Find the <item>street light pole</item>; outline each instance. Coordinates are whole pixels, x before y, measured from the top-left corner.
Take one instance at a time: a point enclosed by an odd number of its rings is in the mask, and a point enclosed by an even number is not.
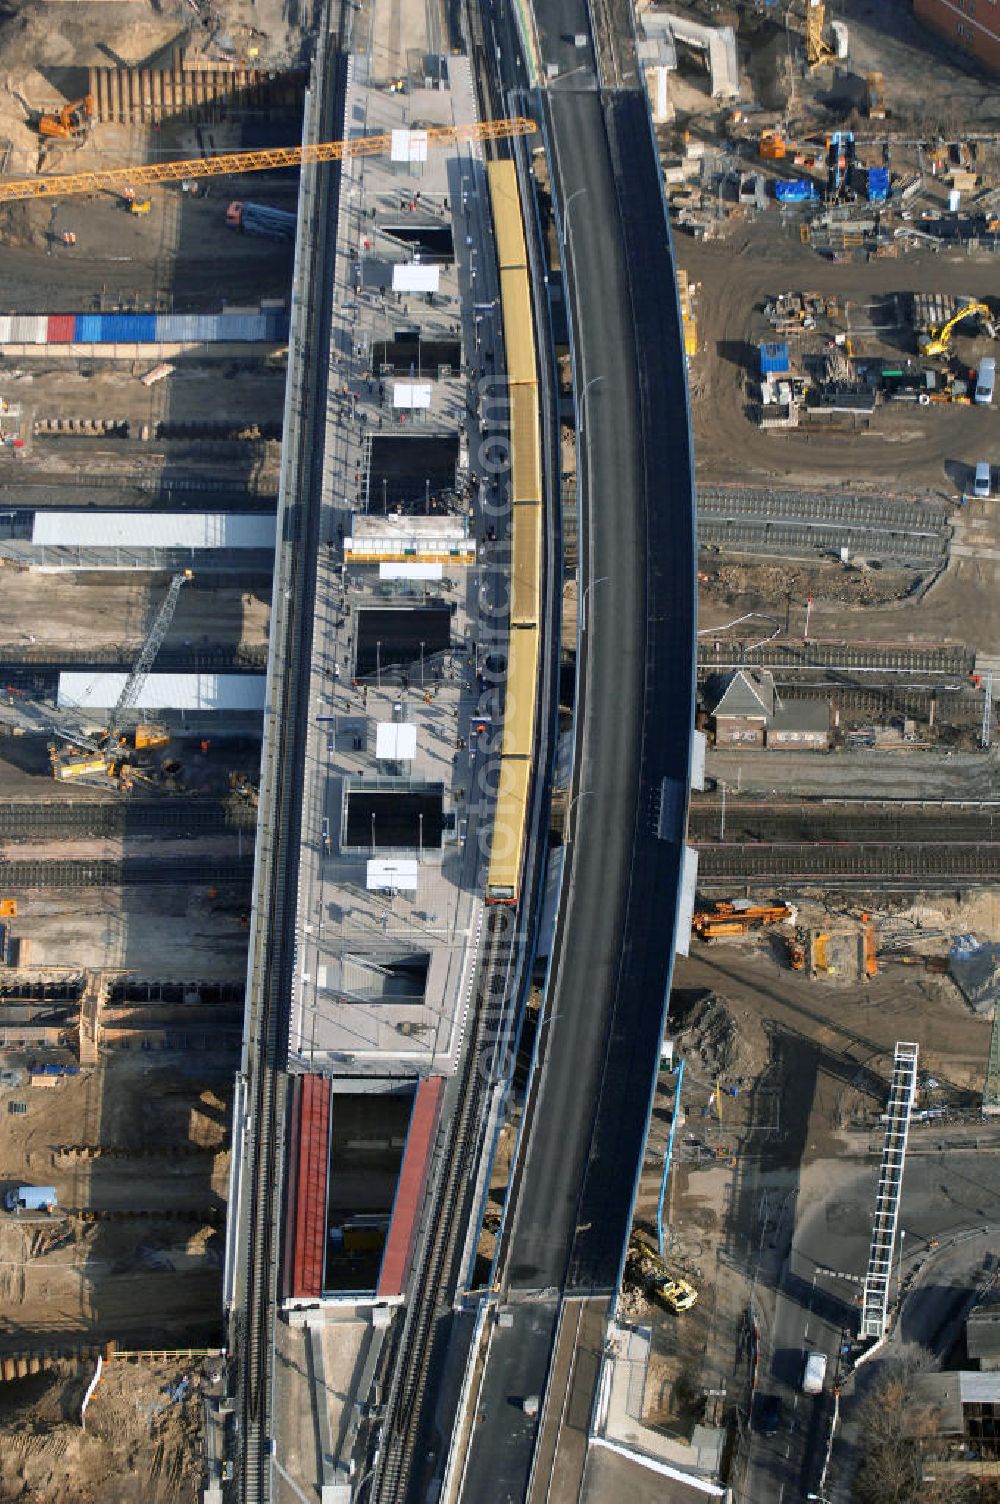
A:
[[[582,636],[587,630],[587,618],[586,609],[587,597],[589,593],[595,586],[607,581],[610,577],[604,576],[596,579],[588,583],[583,592],[581,599],[580,619],[581,619],[580,631]]]
[[[579,416],[578,428],[582,428],[585,414],[584,411],[586,399],[591,388],[603,380],[603,375],[598,375],[588,380],[585,384],[577,408]]]
[[[570,195],[566,202],[562,216],[562,245],[563,253],[565,254],[566,241],[569,225],[569,215],[571,206],[574,200],[579,197],[587,194],[588,190],[585,186],[575,190]]]
[[[577,792],[571,800],[567,814],[566,834],[564,842],[565,847],[572,844],[572,816],[574,807],[581,798],[593,793],[595,791],[589,790],[583,790]]]

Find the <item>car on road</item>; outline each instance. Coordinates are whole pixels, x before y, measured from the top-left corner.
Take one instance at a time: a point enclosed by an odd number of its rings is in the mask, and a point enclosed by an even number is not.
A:
[[[766,1394],[760,1396],[758,1400],[757,1417],[757,1428],[761,1435],[771,1438],[777,1434],[781,1426],[783,1408],[781,1398],[775,1394]]]
[[[685,1280],[680,1278],[666,1278],[654,1287],[653,1293],[656,1299],[675,1315],[690,1310],[698,1300],[697,1290]]]
[[[827,1354],[816,1350],[807,1350],[804,1356],[801,1381],[801,1389],[804,1394],[815,1395],[822,1393],[824,1385],[828,1361]]]

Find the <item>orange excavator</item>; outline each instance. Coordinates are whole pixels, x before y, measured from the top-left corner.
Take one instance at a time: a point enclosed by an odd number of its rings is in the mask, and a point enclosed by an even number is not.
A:
[[[86,135],[90,125],[94,106],[93,96],[89,94],[82,98],[67,104],[57,113],[44,113],[39,117],[37,128],[40,135],[46,138],[64,140],[74,140]]]

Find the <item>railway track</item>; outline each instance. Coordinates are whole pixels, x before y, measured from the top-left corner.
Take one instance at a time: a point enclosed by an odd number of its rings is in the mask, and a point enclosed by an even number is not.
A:
[[[1000,843],[966,841],[947,844],[875,842],[808,844],[796,843],[697,845],[699,856],[698,885],[704,887],[723,881],[777,881],[816,882],[826,886],[847,885],[857,887],[891,884],[907,890],[947,887],[993,881],[1000,877]]]
[[[752,666],[776,669],[831,669],[864,673],[898,674],[921,674],[963,678],[972,673],[975,665],[975,652],[960,645],[945,644],[916,647],[906,645],[873,647],[863,643],[809,641],[805,642],[765,643],[744,652],[739,643],[720,635],[718,649],[711,637],[703,637],[698,643],[698,662],[699,678],[706,673],[737,667]],[[763,633],[754,630],[762,623],[758,620],[746,624],[748,638],[752,641]]]
[[[779,808],[726,801],[724,828],[721,802],[713,801],[709,804],[699,802],[691,806],[689,821],[689,839],[704,843],[841,843],[872,844],[891,843],[924,845],[960,843],[985,844],[1000,842],[1000,807],[992,805],[942,809],[892,806],[846,807],[819,802]]]
[[[176,799],[75,803],[55,802],[38,804],[20,803],[0,804],[0,840],[14,843],[49,838],[73,839],[134,836],[146,832],[181,835],[256,829],[257,810],[247,803],[221,799],[197,800]]]
[[[68,668],[103,670],[108,668],[130,671],[136,659],[137,649],[133,646],[114,645],[80,648],[66,647],[54,652],[51,646],[22,644],[5,644],[0,649],[0,678],[10,670],[29,668],[37,672],[55,673]],[[263,673],[266,669],[267,645],[202,645],[190,646],[166,644],[157,652],[156,672],[224,670],[233,673]]]
[[[125,859],[121,861],[97,860],[3,861],[5,888],[12,892],[30,889],[120,888],[135,885],[165,884],[188,885],[250,884],[253,872],[253,853],[244,858],[221,861],[159,861],[142,858]]]
[[[393,1368],[394,1377],[387,1404],[380,1457],[371,1494],[381,1504],[402,1504],[411,1497],[422,1496],[419,1485],[424,1453],[419,1444],[433,1417],[427,1414],[428,1386],[435,1372],[434,1347],[438,1325],[449,1317],[457,1273],[455,1266],[465,1231],[464,1209],[469,1194],[489,1073],[481,1069],[486,1047],[497,1031],[509,988],[515,953],[516,922],[504,907],[489,912],[486,947],[479,972],[456,1109],[448,1125],[448,1143],[438,1188],[428,1206],[429,1236],[412,1284],[419,1297],[409,1306]]]
[[[154,510],[153,502],[162,502],[168,510],[218,510],[228,506],[240,511],[273,511],[277,503],[277,495],[232,486],[228,481],[200,476],[177,475],[168,477],[122,473],[118,474],[101,474],[88,471],[73,473],[59,472],[38,474],[28,477],[17,476],[18,491],[69,491],[76,500],[69,504],[64,496],[53,502],[39,498],[31,508],[17,508],[17,512],[47,509],[65,509],[69,505],[88,505],[88,492],[138,492],[149,499],[142,504]],[[122,504],[120,496],[106,504],[118,507]]]

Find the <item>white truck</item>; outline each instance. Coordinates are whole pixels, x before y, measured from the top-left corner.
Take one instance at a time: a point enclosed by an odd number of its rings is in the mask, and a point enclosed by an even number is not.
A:
[[[827,1354],[816,1350],[807,1350],[804,1357],[801,1382],[801,1389],[804,1394],[815,1395],[822,1393],[824,1385],[828,1360]]]

